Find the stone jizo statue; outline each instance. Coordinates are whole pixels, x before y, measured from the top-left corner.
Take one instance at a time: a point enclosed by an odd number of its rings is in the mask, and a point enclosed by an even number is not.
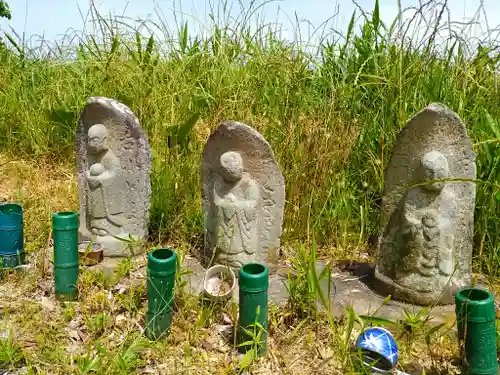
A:
[[[146,237],[149,215],[151,154],[146,137],[137,119],[128,107],[114,100],[101,97],[90,97],[79,119],[76,142],[77,148],[77,160],[80,206],[80,223],[79,236],[81,241],[92,239],[103,246],[105,256],[130,256],[130,250],[122,239],[127,239],[131,236],[137,239]]]
[[[242,156],[238,153],[231,151],[223,154],[220,158],[220,175],[216,175],[213,194],[213,202],[218,212],[217,223],[220,232],[216,239],[216,247],[221,251],[219,261],[236,269],[242,265],[249,262],[258,249],[258,219],[260,199],[260,188],[258,184],[249,174],[244,172]]]
[[[85,176],[89,189],[89,194],[87,198],[90,215],[90,230],[92,234],[100,236],[119,235],[127,235],[122,230],[124,220],[123,216],[126,202],[121,200],[124,194],[123,190],[124,186],[118,186],[121,170],[120,161],[113,152],[107,145],[108,132],[105,126],[101,124],[96,124],[91,126],[88,132],[88,153],[90,165],[89,170],[85,172]],[[85,233],[86,228],[82,226],[82,233]],[[115,189],[120,189],[121,191],[117,193]]]
[[[443,304],[453,304],[455,292],[470,281],[475,191],[475,185],[473,181],[476,177],[475,155],[464,125],[456,114],[442,105],[432,104],[411,118],[398,136],[385,176],[380,225],[380,234],[377,265],[375,271],[375,289],[383,295],[391,295],[393,299],[420,305]]]
[[[420,292],[429,293],[438,288],[444,289],[450,281],[455,269],[453,243],[453,220],[457,213],[456,198],[454,192],[448,188],[444,189],[447,184],[443,181],[436,181],[410,190],[404,202],[402,233],[402,242],[406,247],[407,251],[402,258],[402,268],[396,272],[395,282],[412,289],[417,284]],[[421,163],[422,180],[428,181],[448,178],[448,164],[446,158],[439,152],[432,151],[425,154]]]
[[[252,262],[259,262],[268,266],[273,273],[278,258],[284,206],[284,182],[270,146],[258,132],[242,123],[226,121],[222,123],[210,137],[205,146],[201,169],[201,176],[203,188],[203,209],[205,228],[205,249],[204,256],[206,265],[221,264],[231,267],[237,276],[242,265]]]

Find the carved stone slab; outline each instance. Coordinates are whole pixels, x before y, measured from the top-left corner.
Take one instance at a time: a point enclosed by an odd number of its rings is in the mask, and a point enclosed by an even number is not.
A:
[[[386,170],[380,220],[379,257],[375,273],[376,288],[382,295],[391,294],[392,298],[415,304],[425,305],[434,303],[445,304],[454,303],[454,294],[458,288],[469,283],[470,278],[476,183],[470,181],[476,178],[475,154],[464,124],[454,112],[440,104],[431,104],[411,118],[398,135],[391,158]],[[433,183],[422,183],[434,179]]]
[[[115,100],[103,97],[89,97],[78,121],[76,143],[79,201],[80,201],[80,222],[79,237],[81,241],[92,238],[104,246],[104,256],[129,256],[126,242],[116,239],[131,236],[135,238],[147,236],[151,189],[150,181],[151,159],[151,152],[146,134],[141,127],[137,118],[127,106]]]
[[[228,121],[224,121],[210,137],[205,146],[201,166],[204,227],[204,264],[224,264],[232,267],[236,274],[242,265],[252,262],[259,262],[268,266],[272,273],[278,259],[283,218],[285,192],[283,176],[277,164],[271,147],[261,134],[243,123]]]

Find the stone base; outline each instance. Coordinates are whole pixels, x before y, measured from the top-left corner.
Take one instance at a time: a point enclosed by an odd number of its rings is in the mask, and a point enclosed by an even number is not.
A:
[[[375,291],[374,266],[370,264],[353,262],[350,273],[336,268],[333,277],[336,289],[336,294],[332,299],[334,314],[337,316],[344,313],[346,307],[351,306],[358,315],[369,315],[395,321],[403,320],[405,312],[414,315],[423,311],[428,310],[425,314],[431,317],[429,324],[434,325],[445,323],[453,323],[455,319],[455,305],[444,305],[431,307],[431,305],[424,306],[405,303],[391,298],[387,303],[384,303],[385,298],[390,294],[380,294]]]
[[[376,267],[375,269],[373,283],[374,288],[379,294],[386,295],[391,295],[392,299],[413,304],[422,306],[437,305],[450,305],[455,303],[455,294],[460,288],[455,285],[451,285],[440,291],[425,293],[420,292],[407,288],[396,283],[394,281],[380,273]]]
[[[101,245],[103,249],[103,257],[126,257],[131,255],[128,246],[128,242],[119,240],[111,236],[96,236],[95,242]],[[127,239],[128,235],[124,233],[116,236],[118,237]]]
[[[378,317],[394,321],[403,320],[405,311],[411,314],[416,314],[425,308],[393,300],[383,303],[387,295],[381,295],[375,292],[373,286],[374,267],[370,264],[356,263],[353,272],[345,271],[336,267],[332,269],[332,278],[330,282],[331,295],[329,296],[330,310],[335,317],[343,316],[347,307],[352,307],[357,315],[366,315]],[[285,266],[278,266],[277,271],[269,276],[269,301],[276,304],[282,304],[286,302],[289,296],[287,288],[288,272],[292,270]],[[195,258],[189,258],[185,260],[184,266],[188,268],[190,273],[184,276],[190,292],[198,294],[203,292],[203,282],[205,270]],[[427,312],[432,318],[428,324],[437,324],[455,321],[455,309],[454,304],[434,307]],[[328,291],[328,280],[323,280],[321,284],[325,296]],[[237,303],[239,299],[239,288],[236,284],[233,297]],[[325,266],[323,262],[317,262],[318,276]],[[323,311],[322,303],[318,300],[316,305]]]
[[[374,291],[374,266],[364,263],[351,262],[352,266],[350,270],[341,269],[337,267],[333,268],[330,283],[331,296],[329,296],[330,310],[335,317],[340,317],[344,315],[347,307],[352,307],[357,314],[378,317],[395,321],[404,320],[404,313],[417,314],[427,307],[404,303],[392,299],[384,303],[387,294],[381,295]],[[277,271],[269,276],[269,302],[282,305],[288,300],[289,296],[287,288],[288,274],[291,269],[285,266],[278,266]],[[188,292],[198,295],[203,292],[205,269],[196,258],[185,257],[183,265],[189,272],[183,275],[183,279],[187,282],[187,288]],[[429,324],[434,325],[445,323],[452,324],[455,320],[455,306],[451,304],[429,308],[425,313],[431,316]],[[123,258],[105,258],[103,262],[89,268],[95,270],[101,270],[107,275],[111,275]],[[133,260],[143,264],[141,268],[134,271],[135,275],[140,274],[142,278],[146,278],[146,258],[142,254]],[[233,291],[233,298],[238,304],[239,296],[238,283]],[[328,281],[323,279],[321,286],[326,296],[328,289]],[[326,264],[319,261],[316,268],[318,276]],[[322,303],[318,300],[317,305],[322,310]]]
[[[127,258],[125,257],[111,257],[109,258],[104,258],[102,262],[92,266],[89,266],[88,269],[92,271],[102,271],[105,277],[111,277],[118,267],[121,262]],[[139,255],[132,258],[132,262],[139,263],[143,262],[144,255]],[[146,273],[146,269],[144,266],[144,273]]]
[[[121,233],[115,237],[123,238],[124,240],[120,240],[112,236],[95,236],[94,242],[102,246],[103,252],[103,257],[116,257],[120,258],[125,257],[131,257],[131,251],[129,248],[129,242],[125,241],[129,239],[129,234],[125,233]],[[80,233],[79,236],[79,243],[90,240],[89,236],[85,236]],[[134,255],[138,254],[135,248],[134,250]],[[131,235],[135,238],[139,236]]]

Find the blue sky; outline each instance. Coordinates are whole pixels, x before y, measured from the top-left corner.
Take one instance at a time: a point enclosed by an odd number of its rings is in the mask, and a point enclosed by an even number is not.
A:
[[[28,41],[32,35],[43,35],[46,40],[58,40],[68,29],[83,30],[85,25],[83,18],[89,10],[89,0],[8,0],[13,16],[11,21],[0,21],[0,28],[9,31],[12,26],[20,36],[24,32]],[[356,5],[350,0],[289,0],[275,1],[271,0],[258,9],[256,15],[267,22],[277,22],[283,24],[283,38],[295,39],[295,13],[301,22],[302,39],[308,39],[307,32],[315,28],[330,17],[336,15],[329,25],[338,30],[345,29]],[[95,0],[94,4],[102,15],[116,15],[139,19],[150,19],[156,22],[161,17],[175,30],[174,16],[189,22],[190,30],[201,29],[207,22],[210,8],[209,1],[195,0]],[[451,0],[449,5],[450,19],[456,21],[473,18],[482,0]],[[380,12],[383,20],[389,23],[397,16],[397,0],[380,0]],[[494,5],[497,0],[483,0],[490,28],[500,24],[500,14]],[[252,2],[262,4],[263,0],[246,0],[234,1],[228,0],[234,15],[241,14],[241,6],[248,8]],[[482,14],[479,23],[472,32],[477,36],[488,27]],[[356,0],[357,4],[369,11],[373,9],[374,0]],[[419,0],[401,0],[403,8],[419,5]],[[217,0],[210,0],[210,2],[218,4]],[[308,23],[312,26],[307,28]]]

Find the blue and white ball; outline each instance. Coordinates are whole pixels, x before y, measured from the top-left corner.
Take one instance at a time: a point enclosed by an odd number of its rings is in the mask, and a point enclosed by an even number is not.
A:
[[[361,333],[356,342],[356,349],[362,349],[365,364],[370,364],[377,360],[377,363],[373,365],[374,369],[383,370],[390,370],[395,367],[398,360],[399,351],[396,343],[391,333],[386,329],[378,327],[372,327],[367,329]]]

